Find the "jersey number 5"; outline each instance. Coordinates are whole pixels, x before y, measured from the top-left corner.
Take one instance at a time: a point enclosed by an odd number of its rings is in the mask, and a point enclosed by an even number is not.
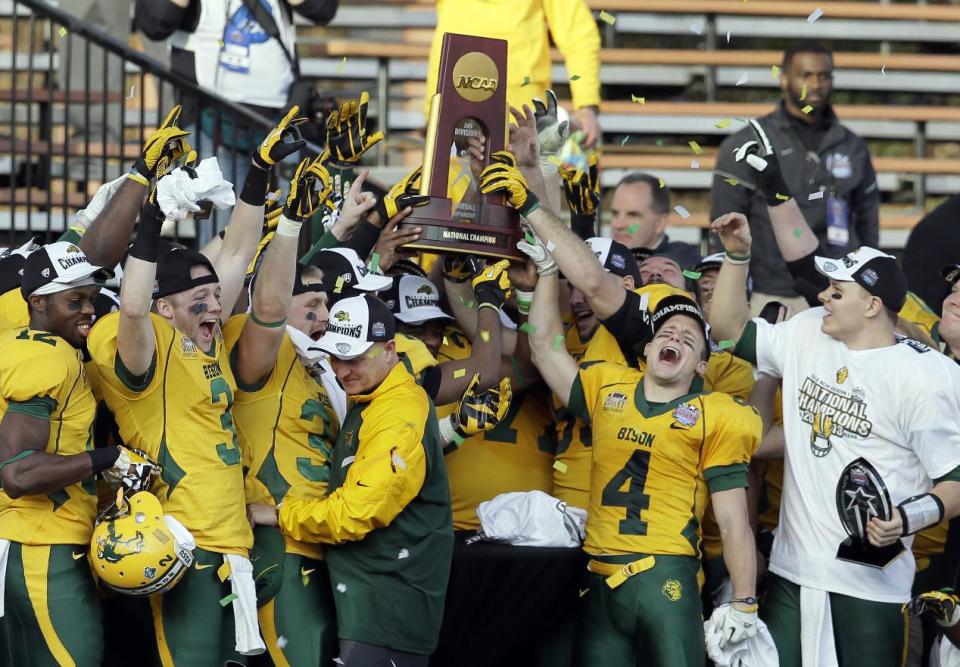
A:
[[[650,450],[636,449],[622,470],[615,474],[602,490],[601,504],[605,506],[622,507],[626,508],[626,518],[620,521],[619,532],[624,535],[647,535],[647,522],[640,519],[641,511],[649,508],[650,496],[643,494],[651,454]]]

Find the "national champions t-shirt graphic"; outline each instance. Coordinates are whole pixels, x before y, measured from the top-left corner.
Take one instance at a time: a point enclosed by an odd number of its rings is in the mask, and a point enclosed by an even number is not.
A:
[[[868,415],[868,408],[862,387],[845,388],[840,386],[847,381],[847,370],[841,367],[836,374],[836,383],[827,382],[814,375],[808,375],[800,385],[798,392],[798,410],[801,421],[811,426],[810,445],[812,453],[818,457],[827,456],[833,447],[832,438],[837,437],[864,439],[869,436],[873,429],[873,425]]]

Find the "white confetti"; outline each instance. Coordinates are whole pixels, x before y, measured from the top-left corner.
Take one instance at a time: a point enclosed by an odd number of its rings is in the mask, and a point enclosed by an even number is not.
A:
[[[816,8],[807,18],[807,23],[813,23],[819,19],[824,13],[822,9]]]
[[[739,86],[743,85],[747,83],[749,79],[748,74],[744,71],[739,78],[735,85]]]
[[[693,169],[699,169],[700,165],[699,161],[695,159],[694,158],[691,162],[690,168]]]
[[[726,41],[729,45],[730,41],[731,35],[730,31],[727,31],[726,36]]]
[[[347,588],[347,585],[341,582],[337,584],[336,589],[338,592],[342,593],[346,592]]]
[[[883,65],[881,69],[881,75],[885,77],[885,65]]]
[[[404,548],[402,548],[398,554],[398,559],[405,559],[409,557],[409,553],[408,549]]]
[[[822,190],[808,194],[808,201],[818,200],[823,198],[824,194],[823,190]]]
[[[391,457],[392,463],[397,467],[403,470],[407,469],[405,462],[401,456],[397,453],[393,453]]]
[[[135,89],[135,84],[132,84],[131,87],[130,91],[128,95],[125,99],[125,100],[129,100],[133,98]]]
[[[345,664],[343,660],[338,657],[337,657],[333,659],[333,662],[340,665],[344,665]]]
[[[680,217],[684,219],[689,219],[690,215],[689,211],[684,207],[680,205],[675,205],[674,210]]]
[[[692,32],[698,35],[702,35],[703,31],[703,27],[698,24],[692,24],[690,27],[691,32]]]
[[[552,241],[548,241],[546,248],[548,252],[552,252],[556,247],[555,243]]]
[[[283,635],[277,637],[276,647],[282,650],[288,645],[288,641]]]

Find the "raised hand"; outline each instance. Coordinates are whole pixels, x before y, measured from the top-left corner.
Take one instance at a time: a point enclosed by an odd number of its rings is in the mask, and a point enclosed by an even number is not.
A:
[[[738,146],[734,152],[736,162],[746,162],[756,173],[758,189],[765,195],[769,206],[778,206],[791,198],[790,190],[784,181],[776,152],[760,123],[752,119],[748,122],[748,126],[752,130],[753,138]]]
[[[598,165],[596,153],[590,153],[588,157],[588,169],[584,170],[574,169],[564,165],[559,168],[564,194],[571,211],[574,215],[587,216],[595,214],[600,201],[599,192]]]
[[[168,114],[162,125],[148,137],[144,144],[140,158],[134,163],[131,173],[139,175],[144,185],[152,178],[161,177],[167,173],[175,161],[191,151],[190,145],[185,139],[191,133],[177,127],[177,123],[181,114],[181,105],[176,105]]]
[[[327,147],[331,155],[331,165],[340,168],[344,168],[355,164],[363,154],[384,138],[382,130],[368,135],[366,128],[367,112],[370,95],[364,90],[358,100],[349,100],[343,103],[340,108],[331,112],[327,121]]]
[[[294,105],[285,116],[268,134],[252,156],[252,163],[263,170],[268,170],[275,164],[288,156],[301,150],[306,146],[306,141],[302,138],[298,126],[308,122],[307,117],[299,116],[299,107]]]
[[[525,215],[539,207],[539,199],[529,190],[525,179],[518,168],[514,155],[508,151],[499,151],[491,155],[491,164],[481,172],[480,189],[484,195],[496,192],[504,192],[508,204],[517,210],[521,215]]]
[[[283,216],[292,221],[302,222],[312,216],[321,206],[327,202],[332,190],[332,182],[325,165],[328,156],[326,152],[314,158],[306,158],[300,162],[291,183],[290,190],[283,211]]]
[[[710,224],[710,231],[717,233],[727,253],[736,255],[749,256],[752,240],[748,220],[742,213],[732,212],[722,215]]]

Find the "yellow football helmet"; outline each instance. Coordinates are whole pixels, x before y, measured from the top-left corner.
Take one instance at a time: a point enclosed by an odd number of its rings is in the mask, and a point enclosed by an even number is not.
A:
[[[94,530],[90,551],[94,572],[108,588],[119,593],[136,596],[144,596],[168,591],[179,581],[193,563],[192,549],[195,545],[178,538],[168,523],[171,517],[165,517],[158,499],[151,493],[143,491],[124,499],[102,516]]]

